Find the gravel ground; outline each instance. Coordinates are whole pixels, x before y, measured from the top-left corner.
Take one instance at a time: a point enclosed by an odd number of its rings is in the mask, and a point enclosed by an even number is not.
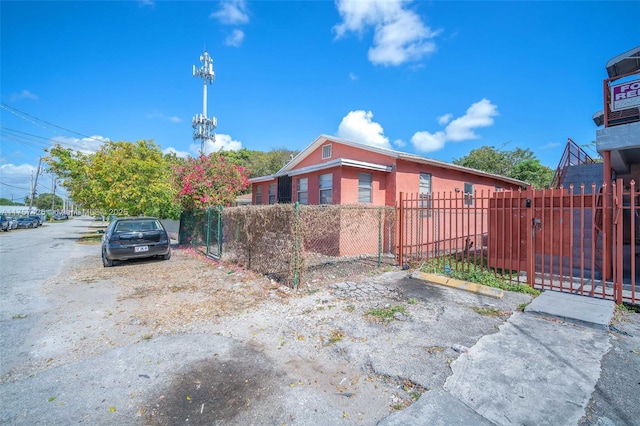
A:
[[[44,290],[51,303],[43,321],[44,336],[30,353],[29,360],[3,377],[3,383],[29,383],[31,376],[56,382],[67,375],[88,381],[105,380],[91,376],[90,365],[126,362],[145,383],[133,388],[133,383],[114,378],[109,386],[131,388],[130,397],[118,403],[117,414],[117,424],[269,424],[375,424],[382,418],[413,403],[425,391],[440,389],[451,372],[450,362],[460,355],[451,348],[456,343],[470,347],[485,334],[496,333],[500,324],[520,305],[531,300],[528,295],[507,292],[504,299],[498,300],[426,284],[408,277],[408,272],[388,267],[373,269],[357,264],[330,264],[324,271],[316,270],[305,289],[293,290],[259,275],[205,258],[191,250],[175,250],[170,261],[151,260],[123,262],[111,268],[102,268],[98,254],[72,259],[60,275],[45,281]],[[155,356],[163,366],[154,373],[140,359]],[[87,414],[83,422],[93,422],[104,417]],[[91,410],[106,411],[107,398]],[[385,319],[380,315],[394,311],[395,315]]]

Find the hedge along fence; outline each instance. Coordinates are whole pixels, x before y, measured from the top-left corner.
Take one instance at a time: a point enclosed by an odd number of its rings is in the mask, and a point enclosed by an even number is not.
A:
[[[395,223],[395,209],[388,207],[376,207],[357,205],[301,205],[297,204],[277,204],[265,206],[246,206],[221,209],[217,224],[211,220],[214,215],[210,212],[197,212],[185,213],[181,222],[181,243],[188,243],[207,254],[220,255],[224,260],[237,263],[249,269],[267,275],[296,289],[303,281],[306,268],[341,261],[353,261],[357,259],[370,259],[379,267],[385,260],[394,259]]]

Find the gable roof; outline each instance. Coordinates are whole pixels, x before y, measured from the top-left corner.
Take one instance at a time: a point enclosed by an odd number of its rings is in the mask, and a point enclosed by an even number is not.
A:
[[[464,172],[484,177],[488,177],[524,187],[529,186],[529,183],[500,175],[474,169],[424,157],[417,155],[364,144],[323,134],[318,137],[309,145],[293,158],[275,174],[267,176],[252,178],[250,182],[255,183],[268,181],[278,177],[288,175],[292,176],[303,173],[339,166],[352,166],[384,171],[391,171],[387,165],[383,165],[342,158],[319,164],[298,169],[295,168],[299,164],[319,147],[328,142],[333,142],[379,154],[385,155],[391,158],[404,160],[421,164]]]

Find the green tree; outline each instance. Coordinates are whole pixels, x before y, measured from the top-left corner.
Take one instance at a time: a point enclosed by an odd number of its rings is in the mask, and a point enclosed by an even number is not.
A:
[[[292,158],[299,152],[281,148],[273,149],[267,152],[252,150],[242,149],[235,151],[225,151],[217,154],[223,155],[227,160],[244,168],[248,177],[256,177],[269,175],[275,173],[283,167]]]
[[[497,149],[492,146],[484,146],[473,150],[466,156],[453,160],[453,163],[458,165],[488,172],[528,182],[537,188],[545,188],[549,186],[553,177],[553,170],[548,167],[542,165],[535,157],[534,153],[529,149],[517,148],[513,150],[509,150]]]
[[[466,156],[453,160],[453,163],[462,166],[510,177],[516,164],[523,161],[535,159],[535,156],[530,149],[517,148],[511,151],[507,150],[497,149],[492,146],[484,146],[473,150]]]
[[[548,188],[554,175],[554,170],[541,164],[536,158],[522,161],[515,165],[510,177],[524,181],[529,183],[537,189]]]
[[[52,200],[53,202],[53,209],[62,209],[64,202],[62,198],[57,195],[50,193],[44,193],[37,196],[34,200],[33,205],[41,210],[48,210],[52,208]]]
[[[17,203],[10,200],[6,198],[0,197],[0,205],[5,206],[22,205],[21,203]]]
[[[100,210],[106,214],[112,212],[122,215],[152,214],[163,217],[170,216],[175,217],[176,210],[173,203],[175,192],[171,182],[171,170],[167,157],[163,155],[159,147],[151,141],[139,141],[135,142],[107,142],[94,154],[86,154],[57,145],[49,150],[49,155],[45,160],[51,170],[63,179],[62,186],[68,189],[75,202],[85,208]]]

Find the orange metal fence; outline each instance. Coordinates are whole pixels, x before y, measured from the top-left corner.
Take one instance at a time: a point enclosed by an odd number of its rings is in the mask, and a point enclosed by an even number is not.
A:
[[[419,265],[426,262],[443,265],[450,270],[468,270],[489,272],[505,281],[520,283],[540,289],[570,292],[635,304],[640,304],[637,282],[640,234],[638,215],[640,211],[639,193],[633,181],[626,187],[621,179],[609,187],[596,185],[553,189],[478,193],[472,195],[458,193],[438,194],[401,194],[398,210],[398,237],[397,254],[399,263]]]

